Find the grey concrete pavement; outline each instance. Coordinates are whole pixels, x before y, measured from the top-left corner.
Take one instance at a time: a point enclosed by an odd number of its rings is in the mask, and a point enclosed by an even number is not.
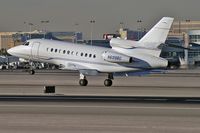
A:
[[[80,102],[76,101],[72,102],[44,102],[40,101],[34,102],[0,101],[0,132],[13,133],[67,133],[147,133],[196,133],[200,132],[199,122],[200,123],[200,104],[174,103],[155,103],[113,102],[94,102],[90,101],[86,102]],[[97,95],[108,96],[177,96],[200,97],[200,75],[198,71],[191,71],[185,72],[181,71],[175,71],[170,74],[162,75],[154,75],[142,77],[117,77],[114,81],[114,86],[108,88],[103,86],[105,75],[94,77],[88,77],[89,82],[89,86],[85,87],[79,87],[78,82],[79,77],[77,73],[60,72],[58,73],[45,72],[34,75],[29,75],[23,72],[4,72],[0,73],[0,94],[6,94],[43,95],[43,85],[56,85],[56,94],[73,95],[82,95],[93,96]]]
[[[193,70],[185,72],[184,74],[182,69],[180,72],[172,71],[171,73],[167,74],[153,75],[141,77],[116,77],[114,81],[113,87],[104,87],[103,82],[107,75],[93,76],[88,76],[89,85],[86,87],[81,87],[78,83],[79,77],[78,73],[65,72],[59,71],[58,73],[52,72],[41,72],[34,75],[30,75],[24,72],[6,72],[0,73],[0,94],[21,94],[30,95],[28,94],[35,95],[39,95],[43,94],[43,89],[45,85],[56,85],[56,94],[73,95],[104,95],[108,96],[112,95],[117,96],[160,96],[179,96],[200,97],[200,75],[197,70],[196,74]]]
[[[200,123],[200,105],[176,104],[143,104],[121,103],[94,103],[90,102],[82,103],[84,102],[78,103],[79,102],[71,103],[70,102],[64,103],[58,103],[26,102],[18,103],[20,102],[14,102],[0,103],[0,131],[8,133],[32,133],[36,132],[41,133],[67,133],[65,132],[74,133],[130,133],[134,132],[141,133],[153,133],[157,132],[162,133],[192,133],[200,132],[199,121]]]

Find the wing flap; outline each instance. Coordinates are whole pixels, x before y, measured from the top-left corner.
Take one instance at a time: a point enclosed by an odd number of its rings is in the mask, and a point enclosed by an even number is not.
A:
[[[77,63],[66,63],[64,66],[63,64],[61,69],[65,69],[76,70],[83,74],[84,75],[89,75],[93,76],[94,75],[98,75],[99,73],[97,70],[93,69],[92,69],[89,67],[82,65],[81,65]]]

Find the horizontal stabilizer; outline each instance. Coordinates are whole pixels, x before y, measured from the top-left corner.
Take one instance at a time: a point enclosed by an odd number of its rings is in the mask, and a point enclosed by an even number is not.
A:
[[[129,40],[125,40],[116,38],[112,38],[114,39],[111,39],[110,44],[111,47],[115,47],[126,48],[132,48],[136,46],[137,44],[137,42],[135,41]]]

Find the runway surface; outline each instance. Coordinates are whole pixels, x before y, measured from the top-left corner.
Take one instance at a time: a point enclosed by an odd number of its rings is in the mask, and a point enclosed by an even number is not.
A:
[[[167,74],[153,75],[141,77],[137,76],[138,77],[116,77],[114,81],[112,87],[104,87],[103,83],[107,75],[94,76],[88,77],[89,85],[86,87],[82,87],[78,85],[79,78],[79,74],[72,72],[64,72],[60,71],[56,73],[57,72],[44,72],[36,73],[36,75],[30,75],[24,72],[0,72],[0,94],[12,94],[35,95],[42,95],[45,85],[56,85],[56,94],[61,95],[87,95],[94,96],[98,95],[103,96],[175,96],[186,97],[184,96],[193,97],[200,97],[200,75],[199,70],[193,71],[195,70],[187,70],[186,73],[182,70],[180,71],[172,71]]]
[[[34,102],[0,102],[0,131],[8,133],[36,133],[67,133],[65,132],[73,133],[133,133],[131,132],[140,133],[195,133],[200,132],[200,126],[199,128],[200,118],[200,105],[196,104],[150,104],[134,103],[92,102]]]
[[[64,72],[60,71],[56,72],[41,72],[34,75],[28,75],[27,73],[18,71],[12,72],[0,72],[0,132],[13,133],[67,133],[134,133],[195,133],[200,132],[200,106],[199,102],[189,102],[186,100],[185,102],[173,100],[169,102],[168,100],[163,100],[164,98],[169,99],[174,97],[181,98],[200,98],[200,74],[199,70],[181,70],[179,71],[171,71],[167,74],[161,74],[142,77],[116,77],[112,87],[104,87],[103,82],[106,76],[104,75],[88,77],[89,83],[88,87],[80,87],[78,84],[79,77],[78,73],[70,72]],[[56,100],[32,99],[9,98],[12,95],[16,97],[20,95],[30,97],[28,96],[51,97],[69,97],[76,98],[77,95],[80,99],[72,100],[66,99]],[[44,94],[43,91],[45,85],[56,85],[56,94]],[[117,99],[119,100],[106,100],[106,98],[121,97],[130,97],[135,98],[139,97],[139,100],[135,99],[129,100]],[[93,99],[89,99],[83,100],[84,97],[89,98],[93,97]],[[98,97],[103,98],[100,100],[93,100]],[[8,99],[3,99],[4,95]],[[140,99],[142,97],[145,99]]]

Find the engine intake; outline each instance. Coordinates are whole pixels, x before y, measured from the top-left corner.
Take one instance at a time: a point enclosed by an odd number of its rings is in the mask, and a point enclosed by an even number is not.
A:
[[[103,59],[106,61],[114,63],[131,63],[132,61],[132,57],[127,56],[119,53],[107,51],[105,51],[102,55]]]

